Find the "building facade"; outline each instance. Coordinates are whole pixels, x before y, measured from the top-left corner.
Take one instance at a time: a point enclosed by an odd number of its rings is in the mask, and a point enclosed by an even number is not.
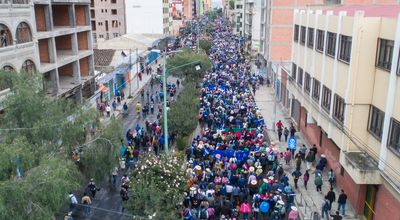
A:
[[[283,105],[288,106],[292,117],[298,127],[312,144],[317,144],[319,154],[325,154],[328,160],[328,166],[336,172],[338,186],[344,189],[357,214],[368,219],[397,219],[400,215],[400,172],[398,168],[400,164],[400,98],[400,75],[399,60],[400,38],[400,5],[389,6],[341,6],[326,10],[310,11],[298,10],[294,11],[291,59],[292,65],[290,69],[282,68],[282,87],[280,95]]]
[[[125,0],[109,0],[107,1],[91,0],[90,8],[91,22],[92,29],[93,43],[96,45],[97,40],[106,40],[114,38],[126,34],[125,17]]]
[[[244,6],[245,0],[236,0],[235,3],[235,19],[234,17],[235,24],[234,33],[238,35],[243,37],[244,35],[244,30],[245,16]]]
[[[44,76],[44,86],[48,93],[60,97],[69,98],[81,103],[84,98],[90,98],[94,93],[95,88],[94,79],[94,65],[93,60],[92,37],[90,21],[90,0],[68,0],[55,2],[48,0],[43,0],[39,1],[34,1],[35,30],[37,42],[37,50],[40,64],[38,69]]]
[[[159,0],[155,1],[141,0],[137,0],[133,1],[125,1],[126,23],[126,34],[162,34],[165,36],[169,36],[172,32],[172,5],[171,0]]]
[[[33,6],[30,1],[19,1],[15,5],[12,0],[4,0],[0,2],[0,69],[6,71],[27,72],[31,74],[37,72],[39,65],[39,57],[37,51],[37,47],[35,43],[36,38],[35,33],[36,25],[35,23]],[[6,88],[0,88],[1,90]]]
[[[39,1],[23,0],[19,1],[5,0],[0,2],[0,30],[1,34],[0,59],[0,68],[6,71],[26,72],[31,74],[38,73],[43,74],[44,84],[44,88],[49,95],[74,99],[78,102],[93,95],[94,91],[94,82],[93,77],[94,73],[92,44],[91,43],[91,33],[89,5],[91,1],[58,1],[54,3],[45,0]]]

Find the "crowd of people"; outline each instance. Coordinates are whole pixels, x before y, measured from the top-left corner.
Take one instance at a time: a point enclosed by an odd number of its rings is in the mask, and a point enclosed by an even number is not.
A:
[[[265,134],[265,122],[254,101],[254,94],[259,82],[258,77],[252,74],[248,63],[243,56],[243,45],[237,37],[231,33],[224,20],[218,18],[214,24],[215,28],[210,53],[210,57],[213,63],[212,70],[205,75],[203,82],[199,119],[202,129],[201,134],[194,138],[186,153],[188,177],[184,201],[183,218],[192,220],[199,219],[286,219],[295,220],[298,216],[298,211],[294,204],[294,193],[289,183],[289,178],[281,166],[277,150],[269,142]]]

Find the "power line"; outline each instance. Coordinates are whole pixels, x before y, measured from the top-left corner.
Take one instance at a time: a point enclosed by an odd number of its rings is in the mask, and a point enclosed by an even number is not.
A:
[[[397,171],[393,166],[386,162],[386,160],[380,158],[380,156],[376,153],[374,151],[371,147],[366,144],[358,137],[353,133],[345,126],[341,125],[337,122],[331,119],[328,115],[323,112],[318,111],[322,116],[323,117],[333,124],[346,135],[349,139],[360,151],[368,154],[374,156],[372,157],[378,158],[378,162],[381,162],[386,166],[395,174],[399,177],[400,177],[400,172]],[[317,109],[318,110],[317,106],[312,102],[310,102],[312,107]],[[294,86],[294,87],[298,92],[302,92],[299,87]]]

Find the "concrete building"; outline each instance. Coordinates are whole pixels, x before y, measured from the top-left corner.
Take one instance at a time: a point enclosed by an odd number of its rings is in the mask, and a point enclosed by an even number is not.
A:
[[[126,34],[162,34],[165,36],[169,36],[172,32],[172,5],[171,0],[151,0],[153,1],[145,0],[125,0],[126,24]]]
[[[244,0],[244,27],[243,25],[244,32],[244,36],[246,40],[246,50],[251,56],[254,60],[260,54],[264,54],[265,36],[266,10],[266,1],[256,0]]]
[[[183,19],[186,20],[190,20],[194,17],[195,13],[194,1],[192,0],[183,0]]]
[[[34,19],[33,6],[28,0],[15,3],[7,0],[0,1],[0,69],[3,71],[13,72],[11,71],[22,72],[33,74],[38,71],[39,57],[37,52],[37,47],[35,43],[35,23]],[[8,86],[0,82],[0,114],[3,108],[1,102],[5,100],[9,90]]]
[[[90,8],[91,16],[91,22],[92,30],[93,42],[96,46],[97,40],[101,41],[110,39],[126,34],[125,17],[125,0],[111,0],[107,1],[91,0]]]
[[[400,93],[399,53],[400,47],[400,5],[390,5],[388,6],[340,6],[325,10],[310,11],[298,10],[294,11],[293,46],[291,52],[292,68],[280,68],[282,83],[279,96],[283,105],[288,107],[298,129],[303,132],[310,142],[317,145],[319,154],[325,154],[328,160],[328,166],[336,173],[338,186],[344,189],[357,214],[368,219],[398,219],[400,214],[400,162]]]
[[[235,24],[234,33],[240,36],[244,36],[244,22],[245,16],[244,6],[245,0],[236,0],[235,3],[235,19],[234,17]]]
[[[83,1],[57,1],[57,3],[53,3],[49,1],[36,1],[24,0],[18,1],[4,0],[0,2],[0,31],[2,34],[0,52],[0,68],[7,71],[25,72],[32,73],[39,72],[44,75],[44,86],[48,94],[60,97],[72,98],[78,102],[82,102],[82,98],[89,98],[94,92],[94,82],[93,77],[94,73],[92,44],[91,43],[91,32],[89,12],[89,0]]]
[[[272,80],[270,81],[275,82],[281,76],[277,76],[279,66],[286,66],[290,65],[292,40],[291,36],[293,35],[293,13],[294,9],[305,9],[310,7],[314,9],[330,7],[333,5],[394,5],[400,2],[397,0],[300,0],[271,0],[266,2],[266,9],[267,15],[266,19],[265,38],[266,43],[264,45],[264,58],[258,56],[258,61],[261,65],[262,68],[268,69],[268,73]]]
[[[44,76],[44,85],[49,94],[73,99],[80,103],[83,98],[88,98],[92,96],[95,90],[94,77],[94,71],[91,28],[90,23],[90,0],[68,0],[55,2],[47,0],[34,1],[34,15],[36,23],[33,27],[36,34],[37,46],[36,50],[39,56],[40,65],[38,69]]]
[[[35,42],[37,40],[35,34],[36,25],[35,23],[33,6],[30,1],[19,1],[15,4],[10,0],[0,1],[0,69],[6,71],[15,71],[19,72],[24,71],[33,74],[38,70],[39,62],[39,57],[36,51],[37,49]]]

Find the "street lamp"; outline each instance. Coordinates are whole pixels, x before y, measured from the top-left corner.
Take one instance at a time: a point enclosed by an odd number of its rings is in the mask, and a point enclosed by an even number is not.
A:
[[[166,88],[167,74],[168,74],[166,68],[166,56],[172,54],[182,52],[182,50],[176,50],[178,51],[174,51],[164,52],[163,55],[163,114],[164,134],[164,147],[165,155],[168,156],[168,133],[167,104],[167,92]],[[186,66],[193,65],[195,66],[195,70],[198,71],[201,69],[200,61],[193,61],[195,62],[190,62],[170,69],[169,71],[184,67]]]

